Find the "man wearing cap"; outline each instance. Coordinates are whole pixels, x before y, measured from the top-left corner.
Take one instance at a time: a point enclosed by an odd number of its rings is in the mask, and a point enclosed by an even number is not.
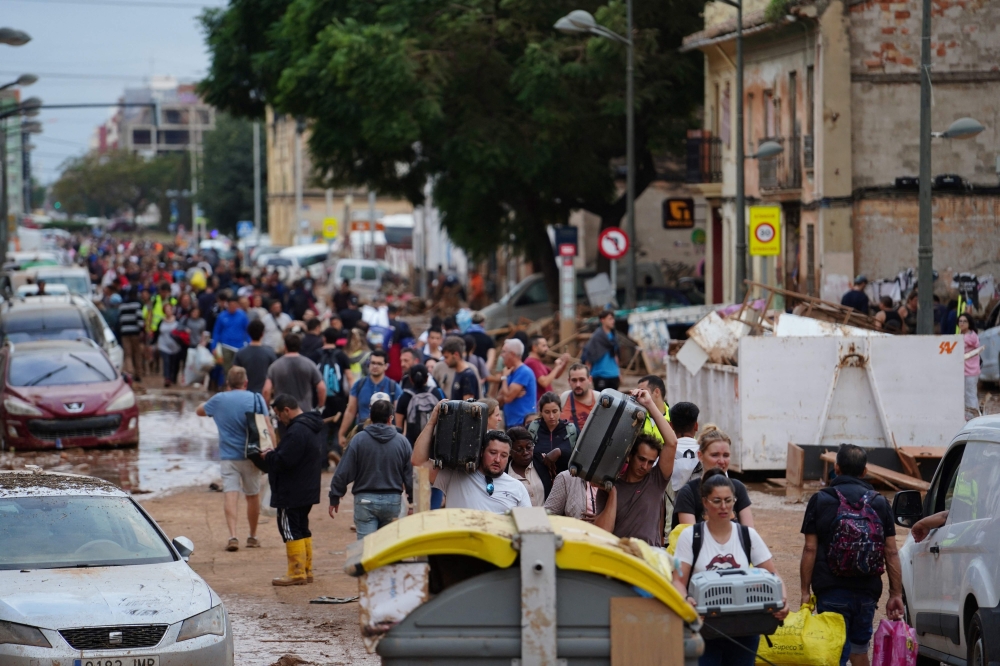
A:
[[[377,393],[385,393],[393,404],[401,397],[402,391],[397,383],[385,375],[388,366],[386,352],[376,348],[369,357],[369,374],[356,382],[351,388],[349,402],[340,426],[339,441],[345,441],[348,431],[357,424],[362,423],[369,418],[369,413],[372,396]]]
[[[868,315],[870,306],[869,299],[865,291],[868,281],[867,277],[864,274],[856,276],[852,289],[845,293],[842,298],[841,304],[852,308],[862,314]]]
[[[375,392],[370,403],[370,416],[372,423],[356,434],[350,442],[331,482],[329,516],[335,518],[342,497],[346,494],[348,485],[353,483],[354,519],[359,540],[397,519],[401,513],[401,494],[405,490],[408,500],[412,502],[412,481],[411,448],[409,442],[391,423],[394,407],[387,394]]]
[[[466,335],[472,335],[475,339],[475,346],[474,353],[485,361],[486,368],[492,372],[495,365],[496,358],[495,339],[484,330],[485,317],[481,312],[477,312],[472,315],[472,323],[466,330]]]

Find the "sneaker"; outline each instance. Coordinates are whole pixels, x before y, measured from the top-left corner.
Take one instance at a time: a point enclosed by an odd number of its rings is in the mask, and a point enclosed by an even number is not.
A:
[[[234,537],[229,539],[226,549],[229,552],[233,552],[238,551],[239,547],[239,540]]]
[[[251,536],[247,538],[246,544],[246,548],[259,548],[260,544],[257,537]]]

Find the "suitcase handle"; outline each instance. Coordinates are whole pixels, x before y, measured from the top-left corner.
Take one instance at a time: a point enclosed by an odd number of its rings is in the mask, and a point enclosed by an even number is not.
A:
[[[729,570],[721,571],[715,571],[721,576],[741,575],[740,576],[748,575],[747,571],[743,569],[733,569]]]

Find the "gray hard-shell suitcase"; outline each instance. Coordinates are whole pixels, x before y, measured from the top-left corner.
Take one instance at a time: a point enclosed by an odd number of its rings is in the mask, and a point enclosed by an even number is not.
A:
[[[435,466],[454,469],[465,469],[471,473],[477,468],[482,447],[487,429],[487,407],[482,403],[471,401],[448,400],[442,402],[435,431],[432,456]]]
[[[636,402],[634,398],[612,389],[604,389],[583,428],[568,464],[570,473],[590,481],[603,484],[604,488],[609,491],[617,477],[625,459],[642,429],[646,418],[646,410]]]

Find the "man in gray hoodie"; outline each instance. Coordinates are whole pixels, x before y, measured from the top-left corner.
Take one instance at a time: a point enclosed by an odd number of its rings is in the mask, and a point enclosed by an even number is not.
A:
[[[333,519],[338,511],[341,498],[346,494],[348,484],[353,482],[354,518],[359,540],[397,519],[401,512],[401,494],[405,489],[408,500],[412,501],[412,465],[410,460],[412,449],[407,439],[391,424],[394,408],[390,400],[378,400],[371,405],[370,416],[372,423],[356,434],[349,444],[331,482],[329,515]]]

